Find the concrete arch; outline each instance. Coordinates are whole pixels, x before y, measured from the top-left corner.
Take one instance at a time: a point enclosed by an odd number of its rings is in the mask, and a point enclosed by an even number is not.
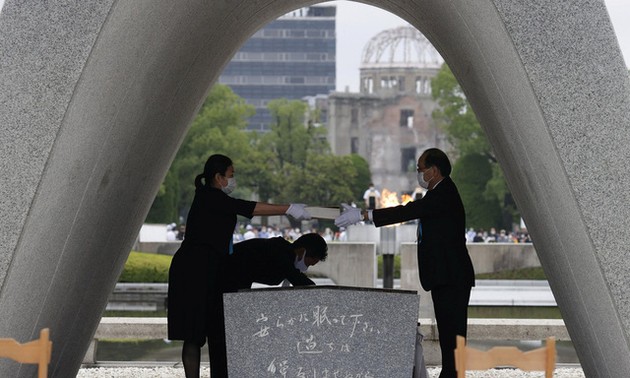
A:
[[[36,337],[41,327],[51,327],[54,345],[51,371],[56,378],[75,375],[113,286],[156,191],[187,128],[209,88],[237,48],[257,29],[280,14],[315,1],[113,1],[29,4],[8,0],[0,16],[0,149],[3,177],[0,186],[0,225],[7,235],[0,243],[0,335],[24,340]],[[444,57],[460,81],[494,147],[514,195],[524,215],[587,376],[618,377],[630,370],[630,261],[626,257],[630,204],[624,189],[630,186],[630,169],[624,163],[629,160],[630,83],[604,4],[598,0],[522,2],[518,0],[442,1],[373,0],[367,2],[403,17],[425,34]],[[29,367],[3,361],[0,365],[1,376],[30,376]]]

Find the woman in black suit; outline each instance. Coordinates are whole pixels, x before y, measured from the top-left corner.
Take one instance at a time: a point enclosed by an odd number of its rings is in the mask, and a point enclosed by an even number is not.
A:
[[[227,377],[226,364],[219,359],[226,354],[222,351],[225,347],[217,335],[221,332],[218,328],[220,323],[221,309],[218,303],[221,299],[218,278],[226,257],[233,250],[232,235],[239,215],[249,218],[258,215],[278,215],[287,214],[299,220],[311,218],[303,204],[279,205],[236,199],[229,196],[236,185],[233,162],[226,155],[211,155],[205,164],[203,173],[195,178],[196,193],[187,218],[185,239],[173,258],[169,272],[168,307],[168,338],[172,340],[184,340],[182,356],[186,377],[199,377],[200,359],[200,350],[208,338],[210,359],[213,378]]]
[[[424,290],[431,292],[438,329],[442,358],[442,367],[440,378],[455,378],[454,350],[456,346],[456,335],[466,336],[467,326],[467,312],[471,289],[474,285],[474,272],[471,260],[466,247],[465,230],[465,213],[463,203],[456,187],[450,176],[451,165],[446,154],[437,148],[425,150],[418,160],[417,172],[419,185],[428,190],[423,198],[400,206],[366,211],[344,206],[347,210],[334,221],[336,225],[342,227],[364,220],[371,220],[376,227],[418,219],[418,261],[420,281]]]

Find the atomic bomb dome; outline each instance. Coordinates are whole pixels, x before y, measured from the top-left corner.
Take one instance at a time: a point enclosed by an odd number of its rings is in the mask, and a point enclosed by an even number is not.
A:
[[[422,68],[439,68],[443,61],[439,54],[423,34],[416,29],[410,26],[404,26],[386,30],[372,38],[364,48],[362,55],[362,68],[373,67],[387,67],[398,66]]]
[[[403,26],[383,31],[373,37],[364,48],[360,67],[361,77],[361,93],[369,93],[414,92],[418,94],[430,94],[430,79],[435,75],[442,64],[443,60],[437,51],[422,33],[410,26]]]
[[[336,92],[328,96],[328,138],[333,152],[338,155],[359,154],[369,163],[372,181],[381,191],[383,199],[386,189],[399,195],[415,193],[417,185],[416,159],[426,148],[435,147],[448,151],[450,147],[444,133],[433,121],[432,115],[437,105],[431,95],[431,81],[437,74],[444,61],[427,39],[411,25],[387,30],[375,35],[364,47],[360,69],[360,93]]]

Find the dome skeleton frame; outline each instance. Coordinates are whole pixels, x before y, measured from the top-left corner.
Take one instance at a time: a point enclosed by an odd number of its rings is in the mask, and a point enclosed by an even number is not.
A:
[[[370,40],[363,50],[361,68],[371,68],[391,66],[398,66],[422,68],[439,68],[443,62],[442,58],[426,37],[416,29],[410,26],[404,26],[386,30],[378,34]]]

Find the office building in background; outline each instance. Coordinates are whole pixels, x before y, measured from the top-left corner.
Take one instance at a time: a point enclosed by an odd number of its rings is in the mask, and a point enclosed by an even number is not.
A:
[[[335,24],[336,6],[313,6],[298,9],[273,21],[255,33],[241,48],[226,67],[219,79],[220,83],[230,86],[234,92],[256,108],[256,114],[249,119],[248,130],[263,131],[269,130],[272,119],[266,105],[273,99],[282,98],[293,100],[301,100],[308,96],[326,95],[335,90],[336,74],[336,45]]]

